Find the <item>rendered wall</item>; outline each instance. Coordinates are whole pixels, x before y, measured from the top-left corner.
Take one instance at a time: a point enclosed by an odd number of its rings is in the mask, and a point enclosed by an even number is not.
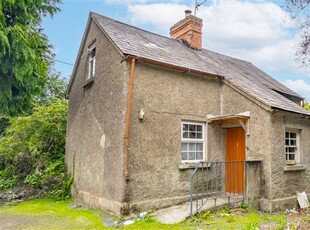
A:
[[[132,210],[147,210],[160,208],[175,204],[189,200],[189,176],[193,169],[179,169],[181,161],[181,121],[203,122],[206,123],[207,119],[207,114],[220,114],[220,90],[221,84],[219,80],[212,79],[174,71],[137,62],[136,67],[133,92],[131,125],[130,132],[130,172],[129,191]],[[139,121],[139,109],[144,109],[145,115],[143,121]]]
[[[261,160],[261,168],[256,171],[261,172],[261,176],[256,176],[249,181],[248,188],[256,188],[251,190],[259,191],[255,186],[261,184],[260,209],[264,211],[276,211],[296,207],[297,203],[296,192],[300,192],[304,191],[309,194],[310,192],[310,187],[308,182],[310,178],[310,171],[309,167],[310,163],[310,123],[309,119],[304,119],[297,115],[278,112],[273,115],[252,102],[230,87],[223,85],[223,99],[222,108],[223,114],[238,113],[245,111],[251,111],[250,126],[250,135],[246,137],[246,160]],[[301,165],[290,167],[285,165],[285,128],[300,129],[300,141]],[[257,199],[253,196],[251,197],[251,191],[247,191],[249,201]]]
[[[305,191],[308,195],[310,192],[310,171],[309,167],[310,163],[310,119],[305,119],[297,115],[278,113],[272,117],[273,128],[274,127],[271,138],[273,142],[271,154],[271,170],[272,192],[272,210],[281,210],[293,207],[297,205],[296,193]],[[300,130],[299,140],[300,164],[293,166],[286,165],[285,158],[285,132],[286,128],[291,128]]]
[[[222,89],[222,108],[223,114],[238,114],[246,111],[250,111],[249,130],[249,135],[246,136],[246,160],[261,160],[260,167],[256,164],[249,164],[249,168],[251,166],[259,167],[253,175],[253,169],[251,169],[252,178],[247,183],[247,189],[248,201],[257,203],[260,199],[260,208],[268,212],[269,202],[272,197],[271,188],[271,158],[270,154],[272,147],[272,142],[271,138],[273,127],[271,120],[271,114],[259,105],[248,98],[231,87],[225,84]],[[261,193],[258,197],[257,191],[261,191]],[[261,186],[261,189],[258,187]]]
[[[118,213],[121,213],[124,208],[124,194],[125,187],[123,175],[123,150],[125,123],[125,119],[127,100],[127,84],[129,76],[129,67],[126,62],[121,63],[121,57],[117,51],[98,28],[96,24],[92,22],[85,43],[79,63],[69,97],[69,104],[67,134],[66,155],[66,164],[71,175],[74,175],[73,190],[74,197],[79,201],[93,207],[98,207]],[[88,61],[87,48],[96,38],[96,72],[94,83],[84,87],[86,80],[88,68]]]

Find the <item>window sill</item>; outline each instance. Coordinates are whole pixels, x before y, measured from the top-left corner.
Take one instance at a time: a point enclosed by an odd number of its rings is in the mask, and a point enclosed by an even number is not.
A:
[[[303,165],[301,164],[297,164],[295,165],[290,165],[290,166],[288,165],[284,166],[284,170],[285,172],[290,171],[301,171],[306,169],[307,168]]]
[[[83,87],[85,88],[91,86],[94,82],[94,77],[90,77],[92,78],[87,79],[84,84]]]
[[[188,162],[182,162],[184,163],[180,163],[178,166],[178,169],[181,170],[191,169],[195,169],[196,167],[196,163],[192,162],[194,163]],[[201,165],[197,168],[210,168],[210,164],[206,165],[201,166]]]

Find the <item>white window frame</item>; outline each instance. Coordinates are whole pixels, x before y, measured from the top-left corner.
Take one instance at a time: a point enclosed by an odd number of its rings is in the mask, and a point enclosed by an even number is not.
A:
[[[300,130],[298,129],[286,128],[285,133],[284,143],[285,147],[284,151],[285,155],[285,160],[286,164],[291,164],[291,165],[295,164],[299,164],[300,162]],[[286,135],[288,133],[295,133],[296,135],[296,145],[294,146],[289,143],[287,146],[286,141],[288,140],[289,141],[293,139],[290,137],[287,138]],[[287,160],[287,154],[288,154],[287,150],[289,150],[286,148],[293,148],[295,147],[296,149],[294,153],[295,157],[294,158],[296,159],[292,160]]]
[[[188,162],[191,163],[195,162],[204,161],[205,159],[205,136],[206,128],[205,123],[199,122],[194,122],[182,121],[181,124],[181,146],[180,150],[181,162],[184,163]],[[202,143],[202,159],[187,160],[183,160],[182,157],[182,143]],[[197,125],[202,126],[202,139],[195,139],[187,138],[183,138],[183,126],[184,124],[191,125]]]
[[[87,79],[90,79],[95,77],[96,57],[96,44],[92,45],[89,49],[88,56],[88,70]],[[93,52],[94,50],[95,52],[94,56],[92,56]]]

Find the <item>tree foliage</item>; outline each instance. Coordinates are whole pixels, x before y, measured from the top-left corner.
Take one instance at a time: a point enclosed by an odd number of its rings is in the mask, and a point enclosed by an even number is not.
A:
[[[300,29],[301,43],[300,41],[299,47],[296,52],[297,58],[297,59],[302,65],[306,67],[310,67],[310,0],[286,0],[287,6],[288,11],[289,11],[294,19],[296,19]]]
[[[51,63],[52,52],[47,37],[43,34],[43,30],[40,25],[42,17],[49,15],[52,16],[60,9],[56,6],[61,0],[1,0],[0,3],[0,90],[0,115],[16,115],[28,112],[33,105],[34,98],[42,93],[47,80],[48,73]]]
[[[56,73],[52,73],[54,74],[49,74],[46,84],[45,84],[43,92],[38,96],[34,98],[34,99],[36,106],[41,105],[47,105],[55,102],[58,100],[63,100],[64,102],[65,98],[66,90],[68,86],[68,80],[64,78],[62,78]]]
[[[9,124],[9,119],[5,117],[0,117],[0,136],[1,136],[3,132],[4,132],[6,128]]]
[[[64,159],[67,104],[64,98],[67,81],[63,79],[51,68],[53,61],[53,56],[49,42],[40,25],[43,16],[52,16],[59,11],[58,5],[61,0],[0,0],[0,121],[0,190],[17,186],[27,185],[36,189],[39,193],[58,198],[67,198],[70,194],[71,179],[65,172]]]
[[[310,104],[306,102],[305,101],[304,108],[309,111],[310,111]]]
[[[57,100],[61,100],[64,101],[65,99],[65,95],[68,84],[68,80],[64,78],[60,78],[60,76],[54,73],[48,76],[46,84],[45,84],[43,92],[39,96],[35,97],[34,96],[34,101],[33,105],[36,106],[40,106],[48,105],[57,101]],[[1,136],[10,123],[8,117],[4,116],[0,117],[0,136]]]
[[[71,178],[65,173],[64,158],[67,103],[59,100],[46,106],[39,106],[35,108],[33,113],[28,116],[11,118],[11,124],[8,126],[0,140],[0,190],[17,185],[27,184],[48,195],[60,198],[67,198],[70,194],[70,188]]]

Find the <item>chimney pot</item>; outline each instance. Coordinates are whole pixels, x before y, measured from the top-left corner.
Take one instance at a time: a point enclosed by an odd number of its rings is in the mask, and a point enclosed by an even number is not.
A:
[[[185,10],[185,17],[187,17],[191,15],[192,11],[190,10]]]

